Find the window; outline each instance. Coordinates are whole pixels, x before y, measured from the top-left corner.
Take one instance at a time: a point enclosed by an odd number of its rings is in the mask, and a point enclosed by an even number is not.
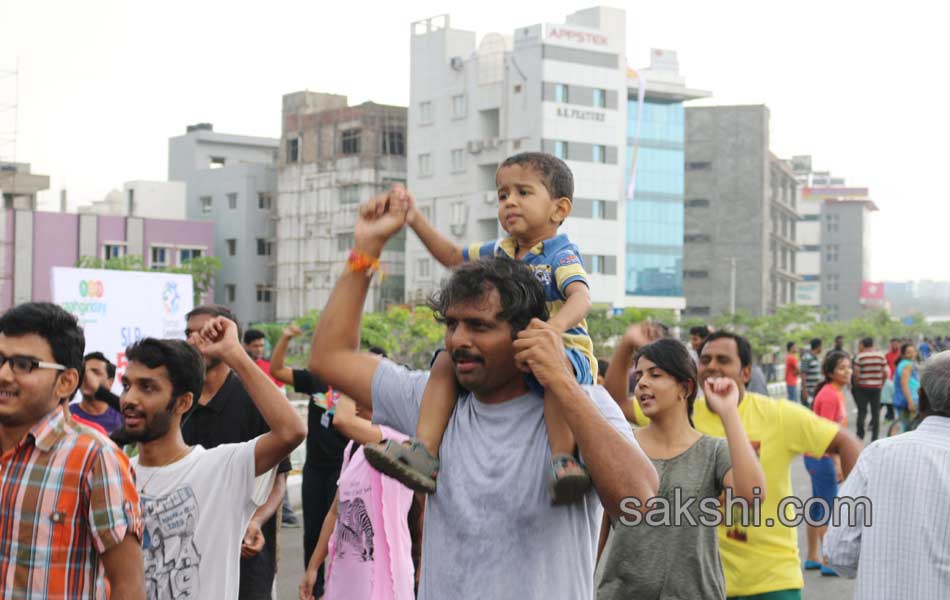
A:
[[[230,304],[235,302],[236,298],[236,284],[225,284],[225,294],[226,302]]]
[[[834,292],[838,291],[839,287],[839,276],[836,274],[828,274],[826,278],[826,290],[829,292]]]
[[[201,213],[205,215],[212,213],[212,196],[203,196],[199,198],[201,209]]]
[[[160,247],[154,246],[151,248],[150,257],[151,258],[150,265],[150,269],[162,269],[169,266],[169,249],[165,247]]]
[[[520,84],[516,84],[513,88],[513,93],[516,94],[520,94],[523,86]]]
[[[467,104],[465,94],[453,95],[451,100],[452,104],[452,115],[453,119],[457,119],[464,118],[467,114]]]
[[[839,231],[839,215],[835,214],[826,214],[827,226],[827,232],[832,233]]]
[[[226,161],[226,157],[216,157],[212,156],[209,160],[209,169],[219,169],[225,166]]]
[[[684,278],[701,279],[708,278],[709,274],[708,270],[685,270],[683,274],[684,274]]]
[[[382,137],[382,150],[383,154],[401,156],[405,156],[405,136],[403,127],[390,127],[388,126],[383,128]]]
[[[287,162],[291,163],[299,161],[299,138],[294,138],[287,141]]]
[[[554,91],[554,98],[555,102],[562,103],[569,103],[569,92],[567,84],[555,84]]]
[[[565,160],[568,158],[568,145],[566,141],[554,141],[554,155],[558,158]]]
[[[271,291],[269,287],[261,284],[257,284],[256,289],[257,298],[257,302],[262,303],[271,303]]]
[[[592,200],[592,210],[591,219],[606,219],[606,201],[602,200]]]
[[[203,253],[202,249],[194,248],[180,248],[179,251],[178,264],[181,265],[187,261],[192,259],[201,257]]]
[[[268,210],[268,211],[272,209],[272,197],[271,193],[265,192],[258,192],[258,206],[260,210]]]
[[[360,141],[361,129],[349,129],[343,131],[341,137],[342,141],[341,150],[342,154],[347,155],[360,154]]]
[[[338,251],[347,251],[354,247],[354,234],[350,233],[345,234],[339,234],[337,237],[337,247]]]
[[[711,314],[711,310],[710,307],[704,306],[696,306],[692,307],[688,307],[686,310],[686,314],[693,316],[707,316]]]
[[[593,162],[600,163],[604,163],[606,159],[606,150],[604,145],[593,145],[592,150],[593,148],[592,158]]]
[[[593,106],[597,108],[606,108],[606,90],[602,89],[593,89]]]
[[[451,160],[452,172],[460,172],[464,171],[464,154],[462,149],[453,149],[451,152]]]
[[[711,162],[705,161],[698,162],[686,162],[686,170],[690,171],[693,170],[707,170],[711,168]]]
[[[271,249],[272,245],[266,239],[262,238],[256,238],[257,248],[257,256],[267,256],[271,255]]]
[[[236,246],[237,240],[233,238],[231,239],[226,239],[227,251],[228,256],[236,256]]]
[[[345,185],[340,188],[340,205],[347,205],[358,204],[360,200],[359,191],[359,185]]]
[[[228,208],[231,210],[235,210],[237,207],[237,193],[228,193],[227,196]]]
[[[105,260],[122,257],[126,255],[127,246],[123,243],[106,243],[103,247],[103,251]]]
[[[685,234],[684,238],[684,242],[691,243],[707,243],[711,241],[709,234],[695,233],[693,234]]]
[[[460,225],[465,223],[467,215],[466,206],[465,202],[455,202],[452,204],[451,223],[453,225]]]
[[[593,274],[594,273],[603,274],[605,271],[605,257],[601,255],[591,255],[590,257],[588,272]]]
[[[830,244],[826,246],[826,260],[829,262],[838,262],[839,246],[836,244]]]
[[[691,208],[704,208],[710,206],[710,201],[705,198],[693,198],[686,201],[686,207]]]
[[[424,154],[420,154],[418,158],[419,162],[419,176],[430,176],[432,173],[431,154],[426,153]]]
[[[416,273],[418,278],[423,279],[428,279],[430,276],[430,259],[426,258],[418,259],[416,265]]]
[[[428,101],[419,103],[419,112],[420,124],[426,125],[427,124],[431,124],[433,120],[432,109],[432,105],[431,101]]]

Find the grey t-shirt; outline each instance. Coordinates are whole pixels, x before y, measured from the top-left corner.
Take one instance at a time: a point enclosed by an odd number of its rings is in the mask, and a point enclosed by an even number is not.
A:
[[[593,489],[584,499],[568,506],[552,507],[548,491],[551,456],[543,414],[543,398],[531,393],[499,404],[483,404],[470,394],[460,398],[446,429],[440,451],[441,464],[437,492],[428,498],[425,514],[420,600],[466,599],[592,599],[595,551],[603,509]],[[384,359],[375,372],[372,384],[373,422],[412,434],[416,429],[419,407],[429,372],[409,371]],[[601,386],[583,387],[603,415],[631,444],[637,444],[621,410]]]
[[[701,525],[699,503],[705,498],[716,498],[723,492],[722,479],[731,466],[727,440],[704,435],[687,450],[674,458],[652,460],[660,479],[658,496],[666,498],[673,507],[675,490],[679,488],[682,499],[696,498],[689,510],[698,526],[693,526],[684,518],[681,526],[656,526],[645,523],[629,526],[615,520],[597,570],[597,600],[626,600],[632,598],[651,600],[725,599],[725,585],[718,544],[717,528]]]

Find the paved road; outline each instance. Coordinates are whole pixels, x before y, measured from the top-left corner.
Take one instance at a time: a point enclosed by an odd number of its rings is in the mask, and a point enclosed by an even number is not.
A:
[[[277,585],[278,600],[296,600],[297,588],[304,571],[304,565],[302,557],[302,529],[283,528],[280,533],[280,551],[281,559]],[[804,573],[805,585],[803,596],[805,600],[847,600],[853,597],[854,584],[852,580],[821,576],[817,571],[809,571]],[[792,481],[795,494],[804,499],[810,496],[811,488],[810,480],[801,459],[796,459],[792,471]],[[803,524],[798,530],[800,553],[803,559],[807,548],[805,528]],[[850,401],[849,422],[853,423],[856,416],[854,405]]]

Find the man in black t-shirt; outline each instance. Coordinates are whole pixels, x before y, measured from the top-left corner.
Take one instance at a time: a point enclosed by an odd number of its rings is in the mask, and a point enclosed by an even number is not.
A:
[[[189,445],[199,444],[208,449],[224,444],[246,442],[268,432],[269,428],[239,379],[222,361],[206,359],[206,375],[200,399],[182,422],[181,430],[184,441]],[[277,516],[286,488],[286,478],[291,466],[289,458],[280,463],[273,488],[265,503],[256,511],[247,530],[241,550],[240,600],[271,600],[277,564]],[[187,315],[186,335],[199,331],[206,321],[216,316],[222,316],[236,322],[234,316],[227,307],[215,305],[200,306]]]

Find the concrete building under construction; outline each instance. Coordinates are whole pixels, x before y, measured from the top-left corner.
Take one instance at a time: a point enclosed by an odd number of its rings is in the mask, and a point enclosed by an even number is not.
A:
[[[283,96],[282,134],[278,160],[278,180],[276,254],[277,320],[291,320],[313,309],[322,309],[353,245],[353,233],[358,205],[376,193],[406,180],[406,108],[369,102],[349,107],[346,96],[302,91]],[[374,279],[365,310],[381,310],[391,304],[402,303],[404,294],[404,260],[405,234],[404,230],[387,245],[381,259],[386,277]]]

